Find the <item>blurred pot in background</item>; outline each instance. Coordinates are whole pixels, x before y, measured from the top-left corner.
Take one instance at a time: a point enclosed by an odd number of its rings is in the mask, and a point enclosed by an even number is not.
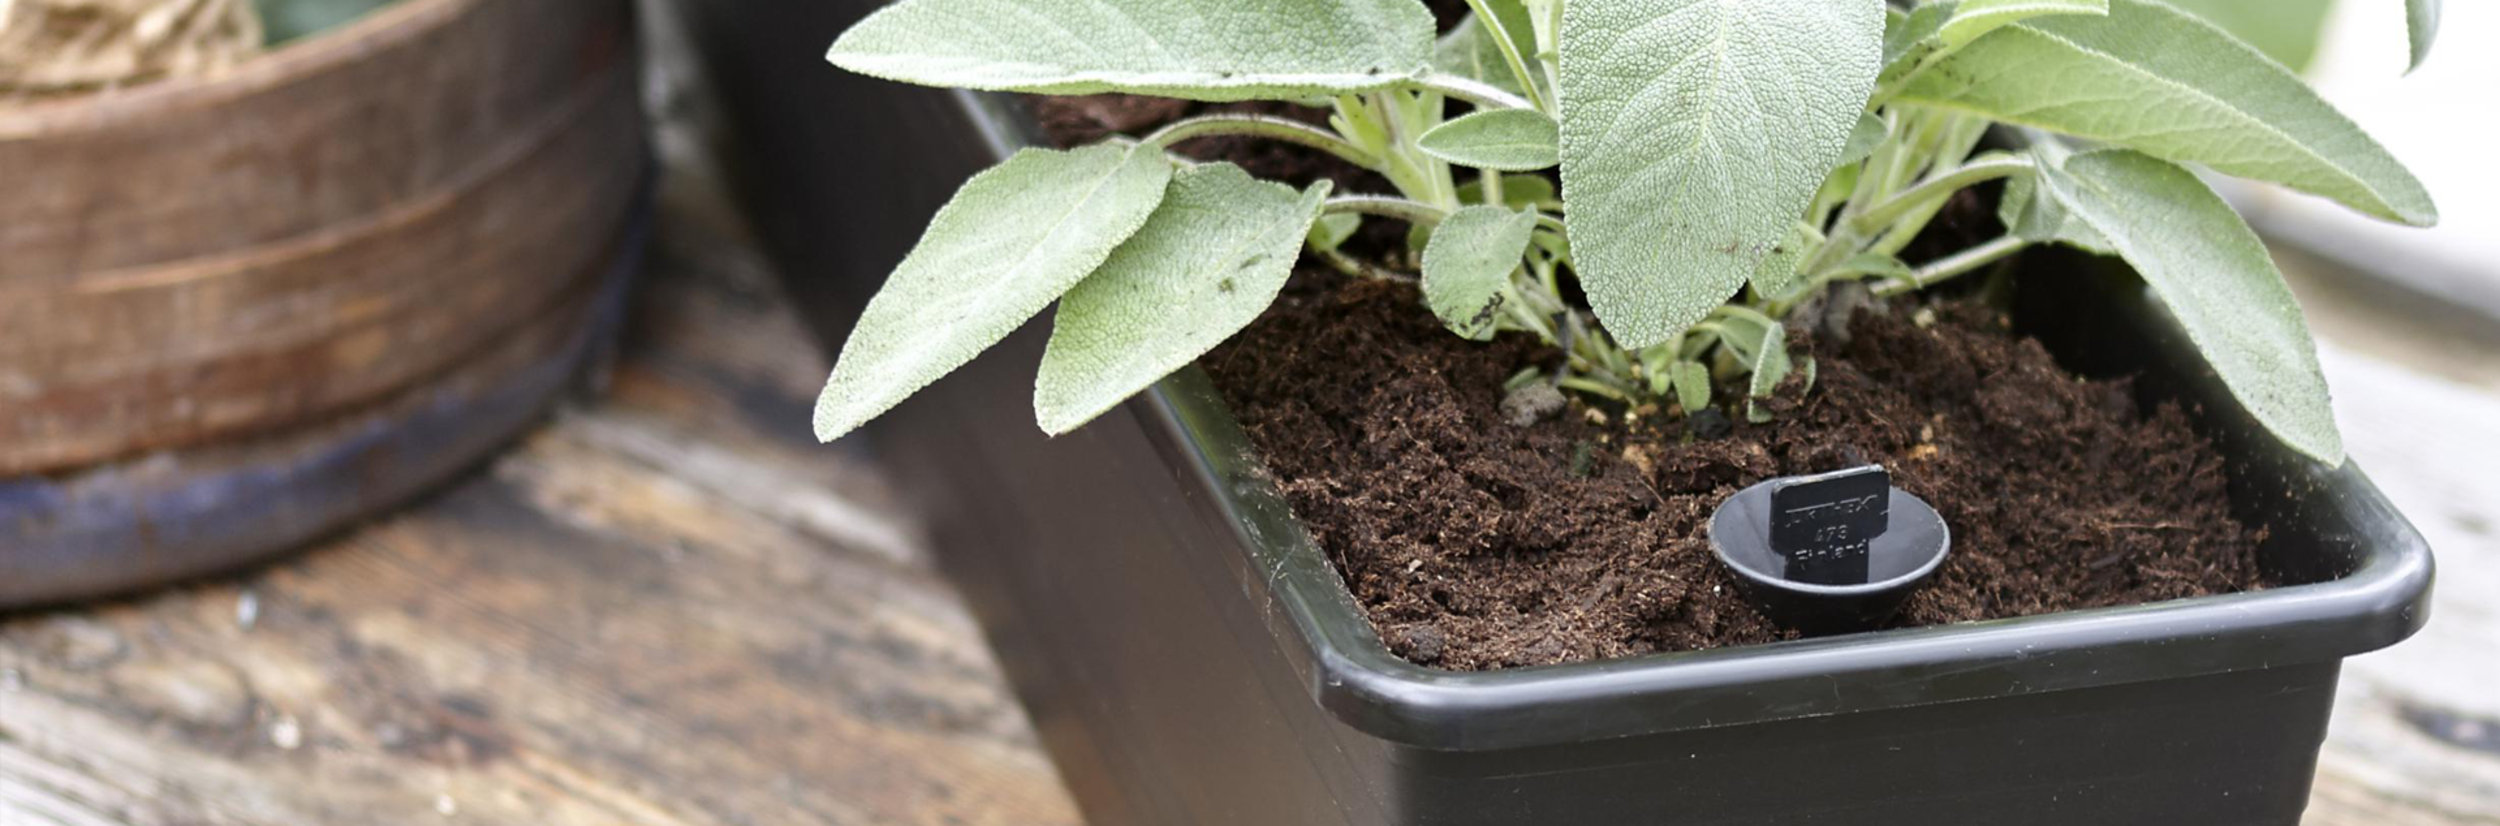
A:
[[[228,567],[295,544],[403,499],[483,456],[530,421],[611,333],[639,242],[647,167],[630,5],[624,0],[404,0],[341,27],[247,59],[186,63],[128,87],[0,101],[0,317],[0,607],[94,595]],[[140,0],[17,0],[9,20],[43,4],[144,5]],[[235,3],[173,0],[187,14],[232,13]]]

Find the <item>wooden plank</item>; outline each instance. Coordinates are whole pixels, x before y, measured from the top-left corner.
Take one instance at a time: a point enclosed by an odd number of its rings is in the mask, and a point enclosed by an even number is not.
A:
[[[2421,374],[2411,364],[2437,357],[2423,354],[2402,366],[2331,345],[2322,354],[2336,397],[2338,416],[2351,454],[2429,539],[2439,566],[2429,623],[2418,636],[2396,647],[2348,661],[2312,804],[2314,823],[2407,826],[2500,825],[2500,579],[2500,426],[2500,393]],[[2316,304],[2329,316],[2343,311]],[[2356,342],[2377,349],[2384,342]]]
[[[515,453],[428,503],[284,564],[232,580],[97,609],[18,616],[0,623],[0,823],[126,824],[467,822],[529,824],[1076,824],[1076,818],[962,608],[923,565],[907,522],[860,460],[806,437],[806,410],[825,367],[753,261],[687,240],[689,222],[670,220],[659,267],[632,326],[643,336],[627,350],[605,399],[567,411]]]

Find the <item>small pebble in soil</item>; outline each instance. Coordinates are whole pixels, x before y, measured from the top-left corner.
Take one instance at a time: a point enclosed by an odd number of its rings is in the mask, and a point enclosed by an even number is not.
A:
[[[1555,414],[1565,407],[1567,400],[1560,390],[1542,381],[1536,381],[1507,393],[1501,404],[1501,410],[1506,420],[1513,426],[1522,427],[1530,426]]]

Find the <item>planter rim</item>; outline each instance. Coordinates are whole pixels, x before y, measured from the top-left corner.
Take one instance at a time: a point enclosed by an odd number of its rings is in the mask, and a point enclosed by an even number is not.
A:
[[[2329,580],[2265,590],[2011,618],[1500,671],[1459,672],[1414,665],[1387,650],[1337,571],[1297,518],[1207,375],[1192,365],[1122,405],[1142,426],[1185,490],[1210,489],[1247,558],[1232,561],[1247,597],[1268,603],[1263,613],[1302,683],[1338,721],[1373,737],[1430,750],[1471,751],[1514,749],[2140,682],[2329,661],[2393,645],[2417,632],[2427,620],[2434,564],[2427,542],[2350,459],[2332,470],[2303,459],[2292,464],[2283,485],[2309,485],[2351,524],[2380,526],[2375,534],[2319,536],[2357,550],[2351,570]],[[1007,95],[956,91],[956,98],[998,158],[1042,141],[1030,117]],[[2175,333],[2177,324],[2162,313],[2155,323]],[[2216,376],[2190,377],[2218,388]]]

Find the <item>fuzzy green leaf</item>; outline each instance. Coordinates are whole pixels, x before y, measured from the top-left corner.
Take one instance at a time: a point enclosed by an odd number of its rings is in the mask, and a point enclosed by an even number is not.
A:
[[[1577,272],[1601,321],[1622,345],[1637,349],[1670,339],[1737,291],[1781,240],[1840,157],[1878,72],[1884,17],[1882,0],[1572,0],[1564,5],[1561,38],[1562,176]]]
[[[1924,65],[1927,58],[1935,54],[1941,46],[1938,34],[1955,9],[1956,4],[1950,0],[1921,4],[1907,12],[1887,6],[1881,61],[1883,65],[1878,83],[1888,86]]]
[[[1037,378],[1035,408],[1040,427],[1054,436],[1075,429],[1202,355],[1252,322],[1276,298],[1297,260],[1299,247],[1322,210],[1330,185],[1324,180],[1299,194],[1285,185],[1255,180],[1235,165],[1221,163],[1189,168],[1174,177],[1164,200],[1141,229],[1062,300]]]
[[[969,180],[935,216],[923,236],[870,302],[844,347],[814,412],[814,430],[820,440],[830,441],[860,426],[995,344],[1088,275],[1145,223],[1162,198],[1173,172],[1161,153],[1106,145],[1064,152],[1028,148]]]
[[[1711,377],[1708,369],[1700,363],[1691,361],[1677,361],[1671,367],[1672,383],[1679,404],[1687,414],[1697,412],[1709,406],[1712,394]]]
[[[2335,4],[2334,0],[2174,0],[2164,0],[2184,11],[2200,16],[2296,72],[2305,69],[2315,56],[2327,21]]]
[[[1791,371],[1793,366],[1786,349],[1784,328],[1773,324],[1761,340],[1751,360],[1749,394],[1754,399],[1769,398]],[[1769,412],[1751,400],[1747,402],[1748,420],[1758,423],[1770,420]]]
[[[1252,4],[1213,0],[903,0],[870,15],[839,37],[827,56],[836,65],[861,74],[917,84],[985,90],[1069,94],[1117,91],[1212,101],[1291,98],[1379,89],[1423,74],[1432,63],[1435,24],[1429,12],[1413,0],[1261,0]]]
[[[1773,297],[1785,296],[1800,286],[1797,268],[1805,262],[1804,251],[1817,240],[1819,234],[1811,224],[1803,221],[1792,221],[1789,232],[1783,241],[1764,257],[1750,278],[1756,296]]]
[[[1890,127],[1883,117],[1873,112],[1866,112],[1861,114],[1851,131],[1836,167],[1859,163],[1868,159],[1889,135]]]
[[[1495,109],[1471,113],[1439,125],[1418,138],[1417,147],[1439,159],[1462,166],[1510,172],[1526,172],[1549,168],[1559,164],[1559,126],[1547,115],[1531,109]]]
[[[1514,209],[1534,209],[1543,205],[1559,203],[1559,196],[1551,180],[1541,176],[1527,175],[1505,176],[1503,183],[1503,201]],[[1484,199],[1482,182],[1472,180],[1460,185],[1457,191],[1458,199],[1463,203],[1482,203]]]
[[[2436,222],[2436,210],[2423,186],[2386,151],[2287,70],[2208,23],[2151,0],[2111,0],[2108,17],[2065,15],[2039,18],[1996,30],[1931,66],[1905,85],[1900,100],[1980,112],[1992,118],[2126,146],[2172,161],[2204,164],[2224,173],[2270,181],[2334,199],[2366,213],[2419,226]]]
[[[1850,273],[1896,280],[1907,280],[1916,277],[1913,269],[1895,256],[1872,252],[1860,252],[1843,261],[1841,269]]]
[[[1526,93],[1509,67],[1490,26],[1485,25],[1471,13],[1441,38],[1436,47],[1434,65],[1439,71],[1481,81],[1514,94]],[[1537,52],[1529,10],[1518,0],[1490,0],[1489,4],[1524,60],[1533,61]]]
[[[1999,203],[1999,220],[2012,234],[2032,243],[2061,243],[2101,255],[2117,255],[2106,238],[2090,225],[2072,217],[2057,197],[2038,197],[2038,171],[2008,179]],[[2053,162],[2043,157],[2039,162],[2043,168],[2050,166]]]
[[[1363,217],[1355,213],[1337,213],[1323,216],[1314,223],[1307,236],[1309,247],[1321,252],[1335,251],[1361,228]]]
[[[1998,28],[2029,18],[2045,15],[2065,14],[2108,15],[2110,0],[1960,0],[1936,34],[1945,52],[1959,49],[1981,36]]]
[[[1427,304],[1452,332],[1469,339],[1486,340],[1492,337],[1504,303],[1510,299],[1510,274],[1519,267],[1536,225],[1536,214],[1489,206],[1467,206],[1455,212],[1435,230],[1423,254],[1421,287]]]
[[[2410,51],[2409,70],[2418,69],[2428,56],[2436,38],[2442,12],[2442,0],[2407,0],[2407,17]]]
[[[2088,224],[2134,267],[2179,321],[2235,397],[2284,443],[2331,466],[2342,463],[2343,449],[2305,317],[2261,241],[2228,204],[2188,170],[2131,150],[2102,150],[2068,157],[2062,168],[2041,169],[2042,196],[2056,198],[2076,219]]]

